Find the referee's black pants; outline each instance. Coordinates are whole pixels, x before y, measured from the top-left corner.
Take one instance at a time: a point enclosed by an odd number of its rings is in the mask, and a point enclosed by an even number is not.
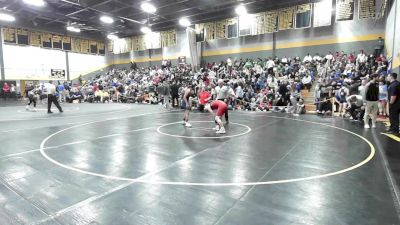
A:
[[[389,105],[389,113],[390,127],[390,131],[397,133],[399,132],[399,124],[400,108],[400,104],[397,103],[396,105]]]
[[[51,106],[53,102],[54,104],[58,109],[60,112],[64,112],[63,111],[60,105],[59,104],[56,96],[52,94],[48,94],[48,113],[52,112],[51,111]]]

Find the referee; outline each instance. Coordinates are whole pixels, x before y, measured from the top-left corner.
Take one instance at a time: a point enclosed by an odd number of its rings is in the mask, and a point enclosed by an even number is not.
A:
[[[47,113],[53,113],[51,110],[51,106],[53,102],[56,107],[57,107],[60,113],[64,112],[63,111],[58,102],[57,98],[55,94],[56,94],[56,87],[53,83],[53,81],[49,81],[49,83],[44,84],[46,92],[48,99],[48,109]]]

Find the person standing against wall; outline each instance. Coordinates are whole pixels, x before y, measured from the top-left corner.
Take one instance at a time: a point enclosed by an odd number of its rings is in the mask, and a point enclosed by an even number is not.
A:
[[[46,95],[47,93],[48,101],[48,109],[47,113],[53,113],[51,110],[51,106],[53,102],[56,107],[57,107],[60,113],[64,112],[63,111],[58,102],[58,100],[56,96],[56,87],[53,83],[53,81],[49,81],[48,83],[44,84],[45,90]]]
[[[9,98],[10,93],[10,85],[9,87],[8,83],[5,82],[3,85],[2,92],[3,90],[3,96],[6,101],[8,96]]]
[[[400,106],[400,83],[397,79],[397,73],[393,73],[389,75],[389,80],[390,84],[388,88],[388,95],[389,109],[389,113],[390,127],[388,131],[390,133],[398,136],[399,134],[399,126]]]

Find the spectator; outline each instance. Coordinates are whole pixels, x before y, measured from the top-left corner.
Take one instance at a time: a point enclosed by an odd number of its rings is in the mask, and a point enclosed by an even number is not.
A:
[[[386,83],[385,82],[384,78],[381,78],[379,81],[379,115],[382,117],[388,117],[387,107],[388,93],[388,87]]]
[[[389,111],[390,127],[388,131],[392,134],[397,135],[399,135],[399,125],[400,105],[400,83],[397,79],[397,74],[392,72],[389,76],[389,80],[390,84],[388,88],[388,93]]]
[[[371,118],[372,122],[372,128],[376,128],[376,118],[378,114],[378,107],[379,93],[379,89],[378,85],[376,81],[377,77],[377,75],[372,75],[371,78],[370,82],[365,86],[365,91],[366,105],[364,119],[364,128],[368,129],[369,127],[370,129],[369,122],[369,118]]]
[[[2,87],[3,92],[3,96],[6,101],[8,97],[9,99],[10,93],[10,87],[6,81],[3,85],[3,89]]]

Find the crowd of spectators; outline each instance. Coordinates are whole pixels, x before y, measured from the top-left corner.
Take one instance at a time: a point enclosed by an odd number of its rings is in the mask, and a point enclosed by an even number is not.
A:
[[[302,90],[314,90],[307,95],[312,97],[313,101],[307,103],[315,106],[314,111],[319,114],[329,116],[336,112],[341,116],[354,120],[363,121],[368,101],[374,100],[377,94],[376,116],[388,117],[388,62],[383,55],[367,54],[362,49],[359,53],[331,52],[324,56],[318,54],[292,58],[284,56],[280,58],[234,59],[229,58],[218,63],[214,62],[205,63],[201,69],[194,71],[190,65],[183,65],[173,66],[169,63],[150,67],[140,68],[133,62],[129,68],[119,69],[113,68],[103,74],[91,79],[80,78],[77,84],[60,83],[58,87],[59,100],[71,102],[75,101],[100,102],[144,103],[153,104],[165,104],[164,99],[171,100],[173,107],[179,107],[181,103],[182,92],[187,86],[191,86],[194,91],[195,108],[203,109],[205,96],[211,95],[211,99],[220,99],[221,91],[230,109],[237,110],[264,111],[277,111],[291,113],[295,115],[306,113],[306,104]],[[372,107],[372,114],[375,114],[375,104],[366,110],[369,116]],[[376,119],[373,115],[365,118],[367,128],[368,117],[372,119],[374,128]],[[27,92],[35,88],[28,87]],[[3,87],[4,92],[8,87]],[[377,88],[367,88],[372,86]]]

